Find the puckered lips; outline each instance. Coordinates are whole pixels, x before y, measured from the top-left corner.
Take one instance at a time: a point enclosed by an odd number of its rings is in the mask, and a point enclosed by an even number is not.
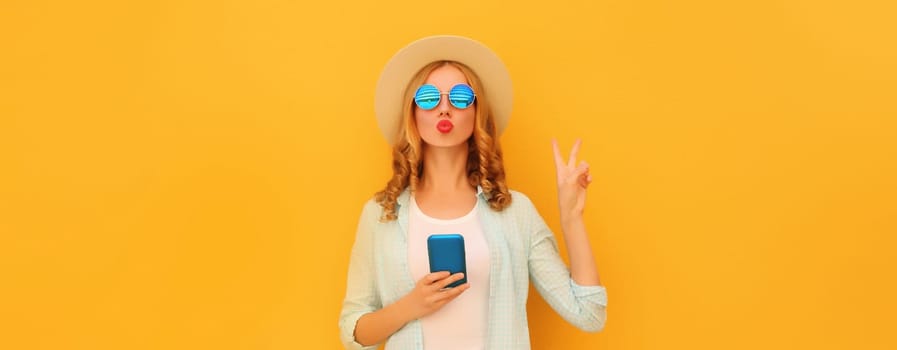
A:
[[[453,128],[453,126],[452,122],[446,119],[443,119],[438,122],[436,126],[437,130],[441,133],[445,134],[450,132]]]

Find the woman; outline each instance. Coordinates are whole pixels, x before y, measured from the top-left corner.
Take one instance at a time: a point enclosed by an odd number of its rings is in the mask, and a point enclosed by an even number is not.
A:
[[[606,317],[606,290],[600,283],[582,217],[587,187],[591,180],[586,162],[575,164],[579,141],[574,146],[568,162],[563,161],[556,141],[553,145],[557,171],[561,222],[571,264],[569,270],[559,255],[553,235],[527,197],[507,188],[498,136],[507,124],[511,105],[511,82],[506,68],[492,51],[476,41],[456,36],[437,36],[420,39],[399,51],[386,66],[378,83],[375,102],[379,126],[393,145],[393,175],[385,187],[363,209],[351,255],[346,294],[339,322],[343,344],[349,349],[372,349],[386,340],[386,349],[530,349],[526,309],[526,302],[530,278],[542,297],[568,322],[586,331],[601,331]],[[460,233],[464,240],[468,274],[429,271],[426,240],[433,233]],[[448,288],[466,276],[467,283]]]

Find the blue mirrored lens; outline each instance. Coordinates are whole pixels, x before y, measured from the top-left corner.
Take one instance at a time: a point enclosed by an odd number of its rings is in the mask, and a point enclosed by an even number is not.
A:
[[[441,95],[441,94],[437,87],[433,85],[428,84],[423,85],[416,91],[414,99],[416,104],[421,108],[425,110],[430,110],[434,108],[438,105]]]
[[[471,87],[465,84],[458,84],[451,89],[449,93],[449,99],[452,105],[460,109],[464,109],[472,105],[475,99],[475,95]]]

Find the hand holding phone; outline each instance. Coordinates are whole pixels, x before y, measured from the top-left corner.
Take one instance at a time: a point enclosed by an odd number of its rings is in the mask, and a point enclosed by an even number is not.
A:
[[[446,271],[429,273],[416,282],[414,289],[401,299],[397,303],[405,316],[410,317],[405,322],[427,316],[437,311],[470,288],[470,284],[463,284],[455,288],[448,288],[447,285],[463,278],[461,273],[451,275]]]

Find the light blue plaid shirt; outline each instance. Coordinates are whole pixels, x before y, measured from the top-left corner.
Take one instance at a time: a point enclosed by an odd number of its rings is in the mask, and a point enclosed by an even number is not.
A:
[[[530,277],[539,293],[564,319],[582,330],[596,332],[604,328],[606,317],[607,294],[604,286],[579,286],[572,280],[568,268],[559,255],[554,236],[529,199],[521,193],[512,190],[512,204],[499,213],[490,208],[482,191],[478,189],[478,212],[489,249],[491,262],[487,349],[530,349],[526,309]],[[341,340],[347,349],[376,349],[376,345],[365,347],[354,341],[354,330],[359,317],[395,302],[410,292],[415,286],[407,261],[408,213],[410,192],[407,188],[397,199],[397,221],[379,222],[382,209],[373,199],[367,202],[362,212],[350,258],[346,293],[339,321]],[[423,350],[423,335],[420,322],[416,320],[407,324],[389,338],[387,350]]]

